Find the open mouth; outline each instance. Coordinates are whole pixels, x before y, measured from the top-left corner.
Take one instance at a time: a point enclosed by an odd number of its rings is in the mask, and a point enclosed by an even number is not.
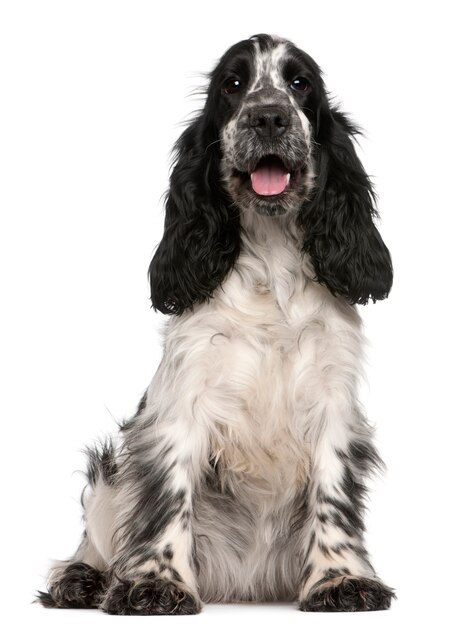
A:
[[[261,159],[257,164],[255,170],[251,172],[250,176],[251,180],[251,184],[253,191],[259,195],[266,196],[278,195],[284,192],[288,186],[291,178],[291,173],[288,171],[280,158],[274,155],[270,155]]]
[[[236,172],[241,179],[248,182],[254,193],[259,196],[268,197],[273,197],[281,195],[291,187],[292,183],[298,179],[300,174],[300,170],[291,170],[286,166],[281,158],[276,155],[267,155],[259,160],[254,169],[250,173]]]

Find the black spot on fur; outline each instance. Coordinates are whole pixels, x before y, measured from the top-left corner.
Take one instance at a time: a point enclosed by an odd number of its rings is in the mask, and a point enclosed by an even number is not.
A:
[[[109,614],[122,615],[189,615],[198,613],[200,609],[200,603],[196,597],[173,582],[158,578],[151,574],[138,581],[132,581],[122,580],[113,584],[108,591],[103,603],[100,608]]]
[[[169,574],[172,580],[179,582],[183,582],[183,580],[181,576],[176,569],[172,567],[168,567]]]
[[[75,562],[66,567],[60,578],[50,586],[47,593],[43,592],[39,592],[37,597],[41,604],[47,608],[96,608],[99,604],[104,593],[106,584],[104,575],[96,569],[82,562]]]
[[[115,451],[111,440],[107,440],[95,447],[89,447],[85,449],[88,456],[88,464],[86,473],[88,482],[91,486],[95,486],[100,476],[108,486],[113,484],[117,471],[117,467],[115,459]]]
[[[349,575],[349,569],[343,567],[338,568],[329,568],[324,572],[324,576],[319,579],[315,585],[318,586],[335,578],[345,575]]]
[[[394,591],[378,580],[366,578],[357,578],[343,577],[341,581],[334,584],[324,584],[319,581],[312,589],[305,600],[300,604],[300,610],[311,612],[344,612],[384,610],[390,608],[392,598],[395,598]],[[328,582],[323,579],[324,583]]]
[[[355,531],[347,521],[348,520],[339,513],[340,512],[335,511],[331,513],[331,523],[340,528],[351,538],[358,536],[360,537],[360,533],[356,533]]]
[[[163,552],[163,557],[168,560],[171,560],[173,557],[173,552],[172,548],[170,544],[168,544],[165,548]]]
[[[329,516],[325,513],[317,513],[317,518],[322,525],[326,524],[329,520]]]
[[[331,522],[342,529],[351,537],[362,535],[365,527],[362,516],[362,507],[360,501],[356,498],[349,498],[349,504],[335,498],[327,496],[321,489],[318,489],[318,501],[326,505],[330,505],[331,509],[329,514]]]
[[[318,548],[321,553],[327,557],[330,556],[330,551],[329,547],[320,541],[318,541]]]
[[[384,465],[373,444],[369,441],[355,440],[350,443],[349,448],[349,457],[359,471],[368,473],[377,469],[383,469]]]
[[[343,491],[352,502],[357,506],[362,506],[363,500],[366,494],[366,490],[365,486],[361,483],[355,480],[354,475],[350,468],[347,465],[344,469],[342,488]]]
[[[354,551],[356,547],[354,544],[347,542],[342,542],[337,544],[336,544],[330,548],[333,553],[337,555],[339,555],[344,551]]]
[[[188,511],[187,509],[183,511],[181,515],[181,520],[183,529],[187,529],[189,525],[190,515],[189,509]]]

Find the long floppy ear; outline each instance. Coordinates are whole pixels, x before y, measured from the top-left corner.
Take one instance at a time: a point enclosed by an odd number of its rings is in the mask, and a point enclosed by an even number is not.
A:
[[[166,211],[163,237],[150,264],[149,272],[152,306],[164,313],[179,315],[194,304],[208,300],[227,275],[239,253],[239,218],[237,210],[233,208],[222,190],[220,182],[218,142],[211,132],[203,114],[186,129],[176,144],[174,166],[170,179],[170,186],[165,205]]]
[[[376,301],[386,298],[394,281],[390,254],[373,221],[378,216],[375,206],[375,195],[369,179],[355,151],[352,138],[358,131],[338,109],[326,107],[320,113],[317,140],[319,147],[316,157],[316,196],[302,207],[299,219],[305,233],[304,249],[311,257],[318,282],[325,284],[333,295],[344,295],[353,304],[366,304],[370,300]]]

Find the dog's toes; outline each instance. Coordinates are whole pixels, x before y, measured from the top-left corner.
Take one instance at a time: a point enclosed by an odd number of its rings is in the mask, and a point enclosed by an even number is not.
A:
[[[299,608],[303,611],[320,612],[338,612],[371,611],[390,609],[392,599],[396,597],[394,591],[377,579],[351,576],[342,576],[320,583],[316,583],[309,592],[307,596],[301,603]]]
[[[99,604],[105,589],[105,579],[103,574],[98,570],[82,562],[73,562],[56,575],[49,587],[47,592],[38,591],[37,601],[47,608],[96,608]]]
[[[126,615],[189,615],[199,613],[201,606],[199,598],[181,584],[152,575],[149,575],[141,579],[132,581],[122,580],[113,583],[107,591],[100,608],[109,614]]]

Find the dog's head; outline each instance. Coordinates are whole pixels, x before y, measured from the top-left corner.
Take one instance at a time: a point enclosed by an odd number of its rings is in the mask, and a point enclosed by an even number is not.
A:
[[[389,253],[373,222],[376,215],[372,186],[356,154],[352,139],[357,130],[341,112],[329,103],[319,67],[309,56],[288,41],[266,35],[258,35],[235,45],[225,53],[211,74],[204,109],[183,133],[176,145],[176,155],[166,204],[165,233],[149,268],[153,306],[163,312],[179,314],[194,304],[208,299],[225,278],[239,254],[241,211],[254,211],[271,219],[293,216],[302,232],[302,249],[312,260],[317,281],[325,285],[335,295],[345,296],[353,304],[386,298],[392,283],[392,267]]]
[[[312,144],[314,140],[313,123],[309,115],[314,99],[319,102],[324,91],[318,70],[314,62],[287,42],[264,36],[254,38],[243,47],[239,44],[229,52],[229,61],[217,68],[217,80],[221,87],[221,100],[226,112],[220,131],[222,156],[221,169],[224,181],[231,196],[241,210],[254,210],[265,215],[280,215],[299,208],[311,190],[314,167],[312,152]]]

